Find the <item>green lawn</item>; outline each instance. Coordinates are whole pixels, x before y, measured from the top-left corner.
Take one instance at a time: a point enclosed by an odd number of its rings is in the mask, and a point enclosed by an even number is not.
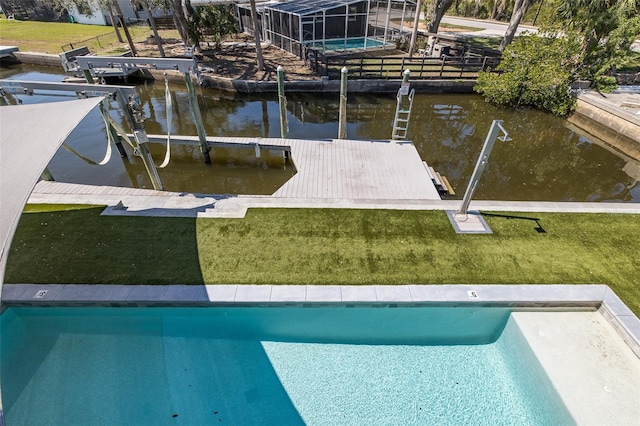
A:
[[[21,51],[31,51],[44,53],[57,54],[63,51],[62,46],[73,42],[75,47],[86,45],[92,52],[102,52],[124,47],[126,44],[118,43],[113,28],[109,26],[91,25],[73,23],[26,21],[0,19],[0,45],[14,45],[19,47]],[[147,27],[131,27],[132,36],[136,40],[141,40],[151,33]]]
[[[640,216],[601,214],[513,214],[519,216],[538,218],[546,233],[537,233],[535,221],[495,216],[485,217],[494,232],[490,235],[456,235],[443,212],[372,210],[297,209],[250,209],[245,219],[211,219],[100,217],[100,206],[73,209],[31,206],[23,216],[12,245],[6,273],[6,283],[59,283],[192,284],[239,283],[302,284],[394,284],[421,283],[427,284],[502,283],[600,283],[610,285],[636,314],[640,314],[640,263],[637,258],[640,241]]]

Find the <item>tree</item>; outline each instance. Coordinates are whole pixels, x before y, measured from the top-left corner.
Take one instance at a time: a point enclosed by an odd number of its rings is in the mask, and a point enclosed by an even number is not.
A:
[[[174,23],[184,45],[187,46],[189,45],[189,38],[188,23],[187,18],[184,13],[181,0],[171,0],[171,7]]]
[[[579,63],[579,43],[576,38],[532,35],[523,35],[506,47],[500,64],[496,69],[502,73],[481,72],[474,90],[485,95],[486,100],[497,105],[507,107],[529,106],[550,111],[557,116],[565,116],[575,108],[575,101],[571,95],[569,89]]]
[[[508,4],[508,0],[494,0],[493,6],[491,14],[490,19],[494,20],[498,20],[502,19],[507,9]]]
[[[208,5],[196,7],[189,17],[189,27],[190,35],[197,45],[201,42],[206,32],[211,32],[218,48],[223,36],[237,32],[236,20],[231,10],[226,5],[220,5],[208,4]]]
[[[634,40],[640,37],[640,2],[636,0],[565,0],[559,6],[552,27],[565,33],[576,33],[581,39],[582,65],[579,70],[580,78],[594,80],[596,85],[603,81],[602,76],[607,72],[626,58],[631,54],[629,49]]]
[[[425,14],[425,20],[427,23],[427,32],[432,33],[437,33],[441,20],[444,15],[449,8],[453,4],[454,0],[431,0],[426,3]]]
[[[149,4],[148,0],[138,0],[147,13],[148,15],[149,22],[151,26],[158,49],[161,57],[164,58],[165,54],[164,50],[162,46],[162,41],[158,33],[154,16],[153,16],[150,4]]]
[[[137,56],[137,51],[134,44],[133,40],[126,25],[121,9],[119,5],[118,0],[109,0],[110,3],[108,7],[113,7],[115,11],[115,15],[119,21],[129,45],[130,50],[133,56]]]
[[[512,42],[513,38],[518,27],[522,19],[527,12],[529,7],[537,0],[515,0],[514,8],[511,17],[510,22],[508,26],[502,41],[499,47],[499,51],[503,51],[508,44]]]
[[[261,47],[261,43],[260,26],[258,20],[255,2],[255,0],[250,0],[251,18],[252,23],[254,27],[253,30],[253,35],[255,42],[257,61],[258,71],[264,71],[264,61]]]

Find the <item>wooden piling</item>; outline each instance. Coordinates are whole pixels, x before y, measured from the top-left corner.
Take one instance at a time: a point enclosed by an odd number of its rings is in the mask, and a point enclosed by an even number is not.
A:
[[[49,169],[46,166],[41,175],[41,178],[46,181],[55,181],[55,180]]]
[[[286,100],[284,88],[284,72],[282,66],[278,66],[277,69],[278,94],[280,114],[280,122],[281,138],[286,138],[288,134],[287,109],[286,111]]]
[[[346,125],[347,91],[348,71],[345,65],[341,71],[340,99],[339,118],[338,139],[347,139]]]
[[[188,92],[190,105],[200,143],[200,148],[206,164],[211,164],[211,160],[209,152],[210,150],[206,140],[206,135],[196,94],[190,73],[184,73],[184,77]]]

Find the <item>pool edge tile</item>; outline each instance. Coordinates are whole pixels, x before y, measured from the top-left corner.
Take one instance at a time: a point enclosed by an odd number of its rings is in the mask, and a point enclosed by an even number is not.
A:
[[[307,286],[301,285],[272,285],[271,295],[270,302],[305,302],[307,295]]]
[[[324,285],[307,285],[306,300],[308,302],[342,302],[342,295],[340,286],[332,285],[322,286]]]
[[[341,297],[343,302],[377,302],[377,297],[376,292],[374,286],[367,285],[363,286],[341,286]]]
[[[239,285],[220,284],[222,285],[207,285],[205,286],[209,302],[234,302],[238,286]]]
[[[271,285],[259,285],[250,284],[246,285],[239,285],[235,294],[234,302],[269,302],[271,297],[272,287]]]
[[[4,284],[2,287],[2,302],[10,301],[19,300],[22,295],[26,291],[26,287],[20,284]]]
[[[171,285],[163,295],[163,300],[167,302],[175,302],[179,303],[190,302],[205,302],[209,301],[206,289],[204,285]]]
[[[169,286],[165,285],[137,285],[132,287],[127,296],[127,301],[135,303],[136,302],[163,301]]]
[[[413,302],[412,295],[408,285],[394,285],[390,286],[380,285],[375,285],[374,288],[376,293],[376,297],[377,301],[382,302]]]

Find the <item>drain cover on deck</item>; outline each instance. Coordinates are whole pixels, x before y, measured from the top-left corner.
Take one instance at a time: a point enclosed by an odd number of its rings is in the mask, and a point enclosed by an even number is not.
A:
[[[479,211],[470,211],[466,214],[460,214],[454,211],[446,211],[448,217],[456,232],[460,234],[491,234],[492,232]]]

